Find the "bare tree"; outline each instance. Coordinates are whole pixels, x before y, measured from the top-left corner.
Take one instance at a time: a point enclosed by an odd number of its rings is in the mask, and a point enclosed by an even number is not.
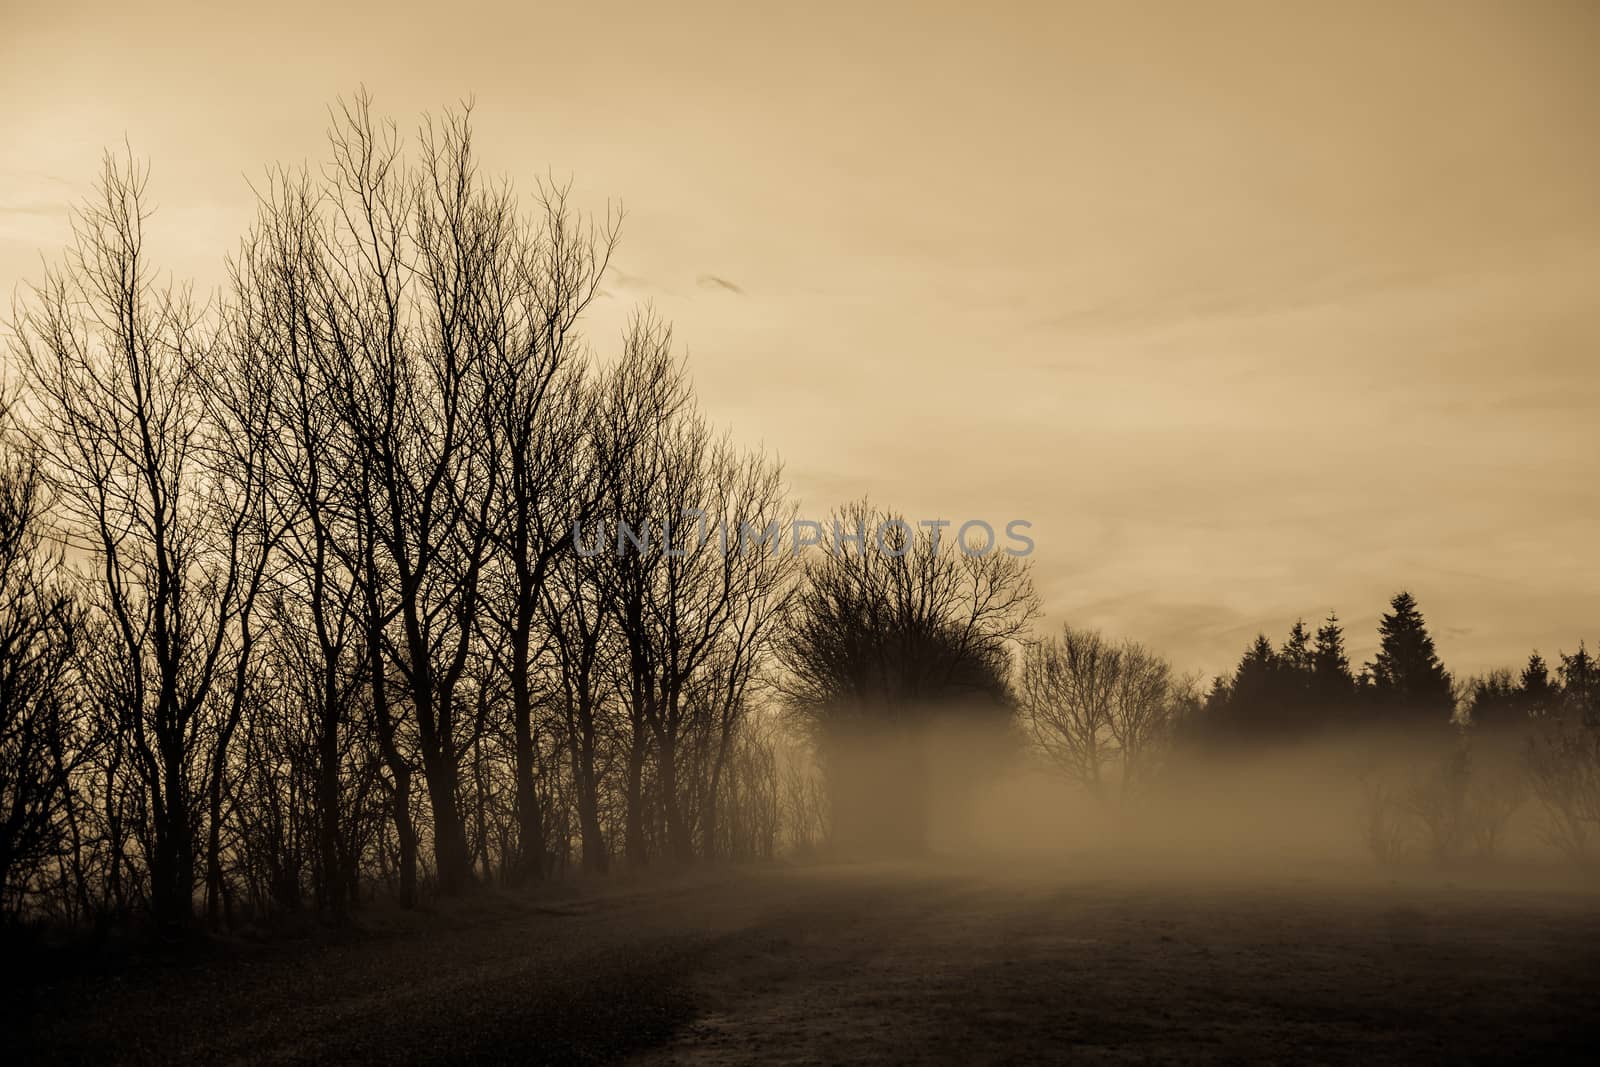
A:
[[[670,334],[648,315],[634,317],[625,335],[622,358],[589,386],[590,394],[581,422],[589,428],[569,454],[573,465],[570,539],[551,563],[551,580],[544,584],[543,625],[550,638],[565,749],[568,757],[585,869],[597,873],[609,866],[609,849],[601,823],[601,749],[610,733],[605,712],[608,701],[630,690],[605,663],[607,657],[631,663],[618,623],[619,565],[605,540],[603,508],[616,505],[623,492],[625,473],[637,470],[639,451],[648,445],[654,428],[673,416],[686,399],[682,367],[671,355]]]
[[[769,747],[764,737],[745,728],[772,656],[785,605],[793,594],[796,556],[770,543],[751,543],[747,531],[792,528],[794,513],[781,479],[781,466],[757,451],[741,455],[728,451],[717,457],[721,465],[713,470],[709,513],[716,528],[717,552],[710,557],[709,573],[701,578],[715,587],[716,614],[702,624],[706,647],[693,651],[700,662],[691,662],[687,687],[710,752],[702,770],[700,823],[701,855],[712,859],[717,853],[719,821],[724,805],[724,779],[736,750],[745,758],[737,763],[768,782]],[[747,791],[746,797],[755,802],[751,812],[765,811],[768,797],[764,783],[760,791]],[[770,771],[773,804],[776,796],[776,769]],[[736,814],[745,809],[735,800],[726,806]],[[746,778],[747,787],[758,784],[755,778]]]
[[[1040,749],[1058,767],[1100,799],[1107,799],[1113,781],[1120,796],[1128,796],[1151,776],[1170,738],[1177,716],[1195,701],[1196,682],[1177,676],[1167,662],[1135,642],[1112,643],[1098,632],[1065,626],[1058,635],[1028,643],[1019,673],[1018,694],[1022,715]]]
[[[595,295],[616,245],[620,215],[587,222],[570,210],[567,187],[540,186],[541,219],[536,234],[518,234],[519,247],[510,265],[512,272],[493,292],[492,316],[486,316],[482,339],[490,354],[494,384],[488,396],[505,476],[498,484],[499,495],[492,531],[501,589],[496,620],[506,644],[518,819],[518,878],[541,874],[546,845],[536,775],[535,677],[541,634],[539,625],[552,563],[567,549],[572,525],[594,516],[604,488],[595,471],[581,465],[595,453],[584,448],[596,418],[581,352],[574,349],[573,329]]]
[[[1574,862],[1581,865],[1593,862],[1593,843],[1600,830],[1600,724],[1569,712],[1546,717],[1529,741],[1527,756],[1530,788],[1545,812],[1545,838]]]
[[[106,616],[128,687],[118,730],[148,791],[148,861],[154,910],[163,923],[178,923],[191,914],[198,830],[209,814],[196,803],[214,792],[238,712],[227,687],[248,667],[249,626],[267,549],[257,536],[261,505],[261,472],[222,447],[208,392],[215,383],[216,330],[182,288],[156,286],[144,254],[146,173],[129,158],[120,164],[107,155],[97,197],[75,220],[76,243],[63,269],[51,272],[19,318],[19,345],[37,406],[37,420],[50,476],[96,570],[93,599]]]
[[[432,813],[435,860],[441,891],[457,892],[471,880],[472,865],[459,801],[464,731],[456,693],[472,656],[502,460],[487,418],[495,358],[506,342],[505,284],[517,270],[517,222],[509,190],[486,188],[477,174],[466,113],[425,125],[419,138],[420,166],[408,167],[395,128],[374,121],[368,97],[336,110],[331,139],[334,159],[320,199],[330,218],[319,234],[313,328],[320,337],[328,400],[339,431],[330,444],[358,491],[342,499],[343,521],[352,533],[341,540],[362,583],[376,717],[396,791],[396,821],[403,822],[411,766],[400,748],[389,688],[397,680],[407,699]],[[400,831],[403,845],[416,837],[409,827]]]
[[[1067,627],[1058,636],[1031,642],[1024,654],[1018,689],[1022,714],[1040,748],[1059,768],[1098,798],[1104,796],[1106,768],[1115,756],[1112,723],[1123,670],[1124,651],[1096,632]]]
[[[625,709],[623,795],[624,817],[624,854],[630,865],[642,865],[647,861],[645,773],[653,742],[659,751],[659,741],[651,724],[660,722],[659,646],[652,607],[666,555],[651,548],[650,521],[658,508],[669,450],[663,439],[687,401],[683,381],[671,357],[671,328],[649,314],[636,316],[629,328],[625,360],[646,372],[637,378],[616,378],[611,423],[616,435],[610,448],[613,470],[606,480],[604,502],[611,523],[597,526],[598,544],[581,551],[603,562],[600,595],[620,638],[622,653],[612,667],[611,686],[618,692]]]
[[[739,545],[739,528],[782,526],[788,514],[778,466],[759,453],[742,454],[724,437],[715,436],[701,413],[687,408],[650,435],[652,453],[643,469],[652,476],[635,494],[635,529],[648,543],[618,544],[621,569],[636,583],[619,618],[641,676],[637,681],[637,719],[649,732],[668,849],[675,860],[684,861],[695,855],[695,822],[705,820],[702,846],[714,838],[714,796],[735,730],[747,706],[750,679],[763,656],[786,589],[790,556],[766,546]],[[704,742],[705,761],[691,769],[681,757],[698,742]]]
[[[78,860],[71,779],[90,739],[72,673],[82,618],[63,580],[61,554],[47,539],[45,489],[35,460],[9,423],[10,402],[0,398],[0,915],[11,918],[24,912],[26,898],[39,891],[47,864],[63,856]],[[81,869],[76,872],[69,899],[87,904]]]
[[[359,698],[370,679],[361,635],[360,570],[348,502],[359,490],[336,412],[327,332],[320,328],[331,287],[323,275],[326,223],[318,216],[322,197],[306,174],[277,173],[264,195],[257,225],[233,265],[235,312],[231,320],[235,373],[245,382],[264,374],[268,409],[258,428],[273,506],[283,526],[273,581],[276,665],[316,738],[308,753],[318,813],[315,890],[319,907],[338,920],[347,911],[353,878],[341,858],[350,852],[341,819],[343,785],[340,772]]]

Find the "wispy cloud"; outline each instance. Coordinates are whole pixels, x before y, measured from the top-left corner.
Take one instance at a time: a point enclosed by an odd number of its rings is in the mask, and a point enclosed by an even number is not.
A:
[[[701,288],[712,289],[721,289],[739,295],[745,295],[745,291],[738,285],[722,277],[711,274],[702,274],[697,279],[697,283]]]
[[[627,290],[648,290],[656,288],[648,278],[628,273],[613,265],[608,272],[617,288]]]

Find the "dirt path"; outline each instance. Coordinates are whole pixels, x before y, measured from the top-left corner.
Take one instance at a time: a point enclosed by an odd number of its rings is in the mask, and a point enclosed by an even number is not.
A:
[[[1019,1060],[1425,1062],[1585,1056],[1600,994],[1600,906],[1589,896],[1435,889],[1150,884],[1075,880],[998,881],[923,870],[843,869],[728,876],[642,889],[526,902],[498,900],[402,932],[329,944],[268,947],[36,988],[32,1053],[54,1059],[108,1058],[121,1061],[568,1062],[633,1058],[645,1063],[1015,1062]]]

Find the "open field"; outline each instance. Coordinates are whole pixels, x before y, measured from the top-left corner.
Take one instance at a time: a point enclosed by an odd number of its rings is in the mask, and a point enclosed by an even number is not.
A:
[[[772,870],[593,889],[547,889],[523,898],[493,895],[421,917],[371,916],[362,932],[333,940],[218,945],[165,960],[143,958],[39,983],[20,993],[27,1060],[440,1062],[449,1060],[829,1063],[861,1059],[979,1063],[1036,1059],[1202,1061],[1428,1062],[1576,1058],[1589,1050],[1600,977],[1600,898],[1576,891],[1294,880],[1050,875],[987,877],[930,867],[875,866]]]

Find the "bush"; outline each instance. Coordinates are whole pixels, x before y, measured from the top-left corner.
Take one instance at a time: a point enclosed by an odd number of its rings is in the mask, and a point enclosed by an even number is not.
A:
[[[1362,814],[1363,836],[1368,849],[1380,864],[1396,864],[1421,850],[1435,865],[1448,866],[1470,858],[1481,861],[1494,860],[1510,819],[1527,797],[1524,776],[1509,769],[1494,770],[1474,765],[1470,748],[1461,743],[1399,788],[1378,778],[1369,782],[1364,792]]]
[[[1593,861],[1592,843],[1600,829],[1600,724],[1570,717],[1555,717],[1541,724],[1541,728],[1529,741],[1527,764],[1533,793],[1538,798],[1545,815],[1544,833],[1547,840],[1576,863],[1586,866]]]

